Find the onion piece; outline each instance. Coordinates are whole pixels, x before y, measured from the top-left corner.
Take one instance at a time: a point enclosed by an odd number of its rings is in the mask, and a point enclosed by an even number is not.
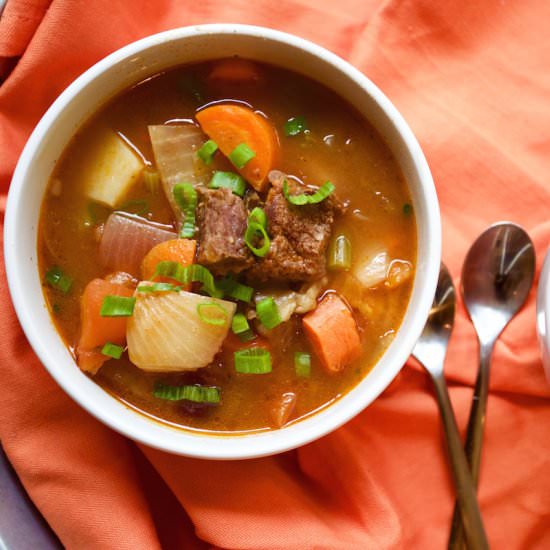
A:
[[[395,259],[391,263],[388,270],[387,277],[386,286],[391,289],[395,288],[399,286],[405,282],[409,280],[413,272],[413,268],[411,262],[404,260]]]
[[[365,288],[371,288],[377,286],[385,281],[390,263],[390,257],[387,250],[383,249],[378,249],[369,254],[352,269],[353,274]]]
[[[138,216],[119,212],[113,212],[106,221],[100,244],[99,253],[99,260],[105,268],[114,271],[122,271],[135,276],[139,276],[141,262],[146,254],[156,245],[167,240],[175,239],[177,235],[171,227],[151,222]]]
[[[128,319],[127,338],[129,358],[137,367],[150,372],[174,372],[199,369],[210,364],[221,347],[228,333],[236,307],[234,303],[185,291],[154,294],[148,293],[136,293],[136,303],[132,317]],[[214,324],[206,322],[200,313],[200,306],[209,306],[213,304],[226,312],[225,318],[219,317],[222,322]]]
[[[317,297],[328,283],[327,276],[316,281],[303,283],[299,291],[294,291],[287,288],[266,288],[255,293],[255,302],[258,303],[267,298],[271,297],[277,306],[282,323],[289,320],[293,313],[304,314],[314,309],[317,304]]]
[[[178,183],[189,183],[194,186],[207,184],[212,171],[197,157],[197,152],[207,138],[199,128],[192,123],[176,125],[153,125],[148,128],[156,164],[161,177],[164,191],[177,219],[181,221],[181,210],[173,195],[173,188]]]
[[[295,312],[298,314],[304,314],[314,309],[317,305],[317,299],[322,290],[328,285],[328,277],[324,277],[318,280],[308,283],[304,283],[296,294],[296,308]]]

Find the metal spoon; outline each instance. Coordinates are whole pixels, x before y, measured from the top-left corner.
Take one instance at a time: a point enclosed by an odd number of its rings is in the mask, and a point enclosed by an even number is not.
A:
[[[478,485],[482,443],[488,394],[491,356],[495,343],[506,326],[523,305],[531,289],[535,270],[535,253],[532,241],[524,230],[515,224],[502,222],[494,225],[481,234],[471,247],[464,262],[462,274],[462,294],[465,305],[478,336],[480,361],[467,430],[465,449],[474,483]],[[463,547],[463,538],[459,512],[455,506],[448,548],[455,550]]]
[[[456,295],[454,285],[445,264],[441,264],[440,274],[433,305],[424,330],[413,351],[413,355],[424,367],[428,372],[433,380],[447,442],[447,447],[457,494],[468,543],[472,549],[488,549],[488,544],[477,500],[475,488],[463,449],[448,393],[443,371],[443,366],[447,348],[454,321]]]

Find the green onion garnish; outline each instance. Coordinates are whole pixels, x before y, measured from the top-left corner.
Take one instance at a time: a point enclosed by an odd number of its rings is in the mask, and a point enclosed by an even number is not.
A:
[[[271,372],[272,368],[271,361],[271,357],[269,351],[260,347],[251,348],[234,352],[235,370],[240,373],[251,374],[262,374]]]
[[[137,288],[138,292],[144,293],[163,292],[171,291],[176,292],[181,290],[181,286],[170,284],[172,283],[158,282],[160,283],[144,284],[140,284]]]
[[[217,288],[223,291],[224,295],[243,302],[250,303],[253,295],[254,289],[238,282],[229,275],[216,282]]]
[[[102,354],[119,360],[124,350],[122,346],[117,345],[107,342],[103,347],[101,351]]]
[[[208,403],[215,404],[220,402],[220,389],[212,386],[192,385],[173,386],[161,384],[156,384],[152,394],[156,397],[165,400],[176,401],[185,400],[200,403]]]
[[[295,371],[298,377],[309,377],[311,372],[311,354],[304,352],[294,352],[294,359]]]
[[[208,269],[201,265],[195,264],[184,266],[180,263],[168,261],[158,262],[154,276],[164,276],[175,280],[185,285],[194,282],[202,282],[201,289],[213,297],[222,298],[223,292],[216,287],[213,276]]]
[[[152,195],[156,195],[159,191],[161,183],[160,176],[158,172],[154,169],[150,167],[146,167],[142,172],[142,176],[144,184],[146,188]]]
[[[294,136],[299,134],[307,130],[307,125],[304,116],[291,117],[285,124],[284,127],[284,132],[286,136]]]
[[[312,194],[306,194],[290,195],[288,189],[288,182],[285,180],[283,184],[283,193],[288,202],[294,205],[302,206],[303,205],[320,203],[324,200],[334,191],[335,187],[331,182],[326,182]]]
[[[257,223],[267,229],[267,218],[264,210],[259,207],[255,207],[250,213],[248,217],[248,223]]]
[[[208,140],[203,144],[197,152],[197,156],[207,165],[210,165],[213,159],[214,154],[218,149],[218,145],[212,140]]]
[[[254,222],[250,222],[247,227],[244,237],[245,243],[254,254],[259,257],[263,257],[268,253],[270,246],[270,240],[266,230],[262,225]],[[258,247],[254,244],[261,241],[261,246]]]
[[[149,207],[147,201],[143,199],[136,199],[134,200],[130,200],[121,205],[117,210],[133,214],[139,215],[143,215],[149,211]]]
[[[268,329],[271,329],[277,326],[282,322],[279,311],[277,305],[272,297],[268,297],[256,303],[256,312],[259,319],[263,326],[264,326]]]
[[[349,240],[346,236],[341,234],[332,240],[329,250],[328,268],[332,270],[348,270],[351,266],[351,244]]]
[[[243,196],[246,190],[246,182],[241,176],[235,173],[231,172],[216,171],[213,176],[208,186],[210,188],[218,189],[219,188],[228,188],[235,194],[241,197]]]
[[[197,312],[201,321],[211,325],[218,326],[222,326],[226,323],[228,314],[226,310],[219,304],[215,302],[206,302],[197,305]]]
[[[173,189],[173,195],[184,216],[184,220],[180,232],[180,238],[192,238],[195,233],[195,212],[198,200],[197,193],[191,184],[187,183],[177,183]]]
[[[100,315],[104,317],[128,317],[132,315],[135,306],[136,298],[134,297],[129,297],[114,295],[109,295],[104,297],[100,311]]]
[[[229,159],[236,168],[240,169],[244,167],[250,160],[256,156],[256,153],[245,143],[240,143],[229,155]]]
[[[408,216],[412,214],[413,208],[411,204],[407,203],[406,202],[403,206],[403,214],[406,216]]]
[[[246,317],[243,313],[238,312],[234,316],[232,320],[232,329],[233,333],[237,334],[241,334],[246,332],[250,330],[250,326]]]
[[[50,270],[46,272],[45,277],[45,281],[52,287],[61,291],[66,294],[69,292],[73,283],[73,279],[62,271],[60,267],[54,265]]]

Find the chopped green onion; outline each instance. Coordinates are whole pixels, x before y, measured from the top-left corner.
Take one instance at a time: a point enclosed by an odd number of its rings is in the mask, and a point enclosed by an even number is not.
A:
[[[294,136],[299,134],[307,130],[307,125],[304,116],[291,117],[285,124],[284,127],[284,132],[286,136]]]
[[[268,253],[270,246],[270,240],[266,230],[262,225],[254,222],[249,222],[244,237],[245,243],[254,254],[259,257],[263,257]],[[258,248],[255,244],[259,240],[262,244]]]
[[[201,147],[197,152],[197,156],[207,165],[210,165],[213,159],[214,154],[218,149],[218,145],[212,140],[207,140]]]
[[[243,313],[238,312],[234,316],[232,320],[232,329],[233,333],[237,334],[241,334],[246,332],[250,330],[250,326],[246,317]]]
[[[332,270],[348,270],[351,266],[351,244],[349,240],[345,235],[341,234],[332,240],[329,250],[328,268]]]
[[[260,347],[251,348],[234,352],[235,368],[237,372],[247,374],[263,374],[271,372],[272,368],[270,354],[268,350]]]
[[[290,195],[289,193],[287,180],[285,180],[283,184],[283,193],[288,202],[294,205],[302,206],[303,205],[320,203],[324,200],[334,191],[335,187],[331,182],[326,182],[312,194],[304,194]]]
[[[403,213],[405,216],[409,216],[412,214],[413,210],[412,204],[406,203],[403,205]]]
[[[61,310],[61,306],[57,303],[54,303],[52,307],[53,312],[57,315],[60,314]]]
[[[161,183],[160,176],[158,172],[154,169],[150,167],[146,167],[142,172],[142,176],[144,184],[146,188],[152,195],[156,195],[159,191]]]
[[[256,156],[256,153],[245,143],[240,143],[229,155],[229,159],[236,168],[240,169],[244,167],[250,160]]]
[[[298,377],[309,377],[311,372],[311,354],[304,352],[294,352],[294,359],[295,371]]]
[[[251,302],[254,290],[252,287],[242,284],[238,282],[230,276],[227,276],[216,282],[217,288],[223,291],[224,295],[233,298],[233,299],[249,303]]]
[[[201,265],[195,264],[184,266],[178,262],[164,261],[158,263],[153,277],[164,276],[175,280],[185,285],[194,282],[202,282],[201,290],[203,290],[211,296],[219,298],[223,297],[223,292],[216,287],[213,276],[208,269]]]
[[[161,384],[156,384],[152,394],[158,398],[171,401],[176,401],[185,400],[200,403],[207,403],[216,404],[220,402],[220,389],[213,386],[191,385],[173,386]]]
[[[208,187],[216,189],[221,188],[228,188],[235,194],[241,197],[243,196],[246,190],[246,182],[241,176],[235,173],[231,172],[216,171],[211,180]]]
[[[222,326],[226,323],[228,315],[226,310],[219,304],[215,302],[206,302],[197,305],[197,312],[201,320],[206,323],[211,325],[218,326]]]
[[[100,315],[104,317],[128,317],[132,315],[135,306],[136,298],[134,297],[129,297],[114,295],[109,295],[104,297],[100,311]]]
[[[107,342],[103,347],[101,351],[102,354],[119,360],[124,350],[122,346],[117,345]]]
[[[190,183],[177,183],[173,189],[173,195],[184,216],[184,220],[180,232],[180,238],[192,238],[195,233],[195,212],[198,199],[196,191]]]
[[[48,284],[52,287],[62,291],[63,293],[67,294],[72,286],[73,283],[73,279],[62,271],[60,267],[54,265],[45,275],[45,279]]]
[[[138,292],[144,293],[163,292],[172,291],[176,292],[181,290],[181,286],[174,285],[170,283],[160,282],[159,283],[147,284],[140,284],[137,288]]]
[[[268,329],[271,329],[277,326],[282,322],[279,311],[277,305],[272,297],[268,297],[256,303],[256,312],[259,319],[263,326],[264,326]]]
[[[243,342],[248,342],[256,338],[256,334],[251,330],[253,329],[250,329],[246,331],[237,335],[240,341]]]
[[[267,218],[264,210],[259,207],[255,207],[250,213],[248,217],[248,223],[256,223],[267,229]]]
[[[139,215],[143,215],[149,211],[149,207],[147,201],[143,199],[136,199],[134,200],[130,200],[121,205],[117,210],[133,214]]]

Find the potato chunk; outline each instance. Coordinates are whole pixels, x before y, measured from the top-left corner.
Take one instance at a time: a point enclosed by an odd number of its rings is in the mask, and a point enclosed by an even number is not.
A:
[[[97,136],[86,156],[86,164],[82,174],[86,194],[88,198],[111,207],[115,208],[128,192],[140,174],[144,166],[142,161],[126,142],[116,133],[109,129],[105,129]]]

